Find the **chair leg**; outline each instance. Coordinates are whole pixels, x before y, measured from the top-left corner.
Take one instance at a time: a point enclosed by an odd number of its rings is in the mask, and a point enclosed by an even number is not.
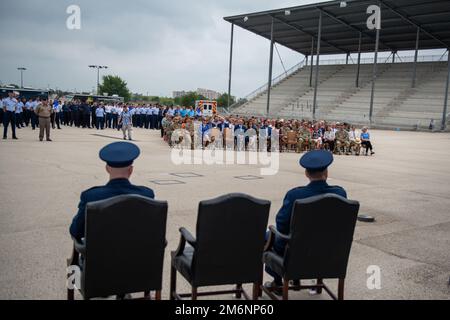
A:
[[[170,285],[170,300],[175,300],[176,288],[176,283],[177,271],[172,265],[171,267]]]
[[[283,279],[283,300],[288,300],[289,290],[289,280],[285,279]]]
[[[67,289],[67,300],[72,301],[74,300],[74,290],[72,289]]]
[[[197,300],[197,297],[198,291],[196,287],[192,287],[192,300]]]
[[[260,280],[258,284],[258,297],[261,298],[263,293],[262,285],[264,280],[263,279],[264,275],[264,271],[262,271],[260,276]]]
[[[318,295],[319,294],[322,294],[322,289],[323,291],[322,287],[318,287],[316,291]],[[317,279],[317,285],[323,285],[323,279]]]
[[[257,282],[253,284],[252,299],[253,300],[258,300],[260,296],[260,291],[262,291],[261,289],[261,285]]]
[[[144,300],[151,300],[151,298],[150,291],[145,291],[144,294]]]
[[[242,284],[238,284],[236,287],[237,292],[236,293],[236,297],[237,299],[241,299],[242,297]]]
[[[338,300],[344,300],[344,291],[345,279],[339,279],[338,288]]]
[[[155,300],[160,301],[162,299],[161,296],[161,290],[159,290],[155,292]]]

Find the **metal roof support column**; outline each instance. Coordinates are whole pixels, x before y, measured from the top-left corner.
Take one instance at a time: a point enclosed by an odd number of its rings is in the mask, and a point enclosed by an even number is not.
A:
[[[315,82],[314,95],[313,106],[313,110],[312,115],[314,121],[316,117],[317,101],[317,95],[319,80],[319,73],[320,53],[321,44],[322,26],[322,11],[320,11],[319,14],[319,25],[318,29],[317,50],[316,66],[315,75]]]
[[[313,68],[314,62],[314,37],[312,38],[311,55],[310,72],[310,77],[309,86],[312,87]]]
[[[267,96],[267,116],[269,116],[270,108],[270,98],[272,82],[273,59],[274,41],[274,20],[272,17],[271,28],[271,43],[270,48],[269,67],[268,85]]]
[[[370,124],[372,124],[373,118],[374,97],[375,93],[375,87],[377,76],[377,67],[378,53],[379,47],[380,29],[377,28],[376,33],[376,37],[375,50],[374,59],[373,70],[372,83],[371,98],[370,103],[369,118]]]
[[[416,42],[415,49],[415,53],[413,69],[413,75],[412,84],[412,88],[416,88],[417,68],[418,52],[419,48],[420,34],[420,29],[418,26],[417,31]]]
[[[356,86],[358,89],[359,85],[360,71],[361,53],[362,38],[362,34],[360,31],[359,36],[358,53],[357,71],[356,80]]]
[[[229,69],[229,73],[228,92],[228,96],[227,109],[229,112],[231,101],[231,93],[232,73],[233,52],[234,32],[234,23],[232,23],[231,26],[231,31],[230,50]]]
[[[448,51],[448,72],[446,84],[445,97],[443,115],[442,120],[442,124],[441,129],[444,130],[446,129],[447,118],[448,102],[449,96],[450,76],[450,48]]]

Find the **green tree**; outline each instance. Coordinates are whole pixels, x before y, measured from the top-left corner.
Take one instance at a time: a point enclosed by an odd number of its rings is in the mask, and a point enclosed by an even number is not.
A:
[[[174,104],[175,103],[173,98],[164,97],[160,97],[159,99],[159,103],[162,105],[169,106],[173,106]]]
[[[103,81],[101,85],[99,86],[99,90],[100,94],[107,93],[111,96],[112,95],[117,95],[124,98],[126,100],[124,101],[129,101],[131,97],[131,94],[127,86],[127,83],[122,79],[118,76],[106,75],[108,76],[103,76]]]
[[[195,101],[200,100],[207,100],[204,96],[200,95],[199,95],[195,92],[189,92],[185,95],[174,99],[174,103],[178,105],[189,107],[190,106],[195,106]]]
[[[227,108],[228,106],[228,95],[229,94],[225,93],[220,96],[219,97],[217,100],[218,107],[223,108]],[[235,103],[235,99],[232,95],[230,101],[230,106],[234,104]]]

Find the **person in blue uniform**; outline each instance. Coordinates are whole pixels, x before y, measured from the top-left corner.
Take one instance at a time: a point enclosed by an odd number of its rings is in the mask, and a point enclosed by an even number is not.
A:
[[[15,116],[17,105],[18,102],[14,96],[14,92],[9,90],[8,95],[9,95],[7,98],[3,99],[3,109],[4,113],[3,118],[4,131],[3,135],[3,139],[7,139],[7,135],[8,127],[11,123],[12,137],[12,138],[16,140],[18,139],[16,135],[16,120]]]
[[[300,164],[305,170],[305,174],[310,182],[307,186],[293,189],[288,192],[285,197],[281,208],[276,217],[276,227],[279,232],[286,235],[290,234],[291,215],[295,201],[312,197],[325,194],[335,194],[347,198],[347,192],[341,187],[328,185],[327,181],[328,177],[328,167],[335,161],[331,152],[323,150],[316,150],[307,153],[300,159]],[[282,278],[266,266],[266,272],[274,277],[274,282],[264,284],[269,290],[273,290],[277,294],[281,294],[280,289],[274,289],[282,285]],[[283,255],[286,246],[286,242],[280,238],[276,238],[274,244],[274,249],[279,255]]]
[[[106,170],[110,177],[109,182],[104,186],[95,187],[87,190],[81,193],[80,200],[78,207],[78,212],[74,218],[70,227],[70,235],[79,241],[85,237],[85,218],[86,204],[92,202],[108,199],[119,195],[134,194],[154,199],[155,195],[152,189],[142,186],[134,186],[129,180],[133,172],[133,162],[140,154],[140,149],[134,144],[126,142],[117,142],[108,145],[101,150],[99,154],[100,159],[106,162]],[[125,213],[124,219],[127,218]]]

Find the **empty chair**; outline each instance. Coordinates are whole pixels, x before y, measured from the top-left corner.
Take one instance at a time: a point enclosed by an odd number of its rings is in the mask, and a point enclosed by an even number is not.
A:
[[[84,299],[88,299],[115,295],[123,297],[128,294],[142,292],[145,299],[150,299],[150,291],[156,291],[155,298],[161,300],[162,278],[164,253],[166,244],[166,223],[168,206],[166,202],[158,201],[137,195],[123,195],[105,200],[86,204],[86,237],[82,244],[74,239],[74,250],[72,258],[68,260],[68,266],[79,266],[81,270],[81,276],[79,289]],[[74,300],[74,290],[68,289],[68,300]]]
[[[171,299],[178,299],[190,297],[194,300],[199,296],[226,294],[236,294],[237,299],[243,295],[249,300],[248,294],[242,288],[242,284],[253,283],[253,299],[257,299],[262,281],[263,265],[262,261],[266,232],[271,202],[257,199],[243,194],[230,194],[212,200],[199,202],[198,217],[196,231],[197,240],[185,229],[181,228],[181,240],[178,249],[172,253],[171,285],[170,292]],[[192,285],[192,293],[180,294],[176,293],[176,281],[177,271]],[[208,286],[220,286],[223,285],[237,285],[234,290],[199,293],[197,288]]]
[[[283,299],[288,300],[288,289],[297,290],[315,288],[319,294],[323,289],[334,299],[344,300],[344,286],[347,270],[347,266],[353,238],[360,203],[332,194],[328,194],[301,200],[297,200],[294,205],[291,221],[290,235],[281,234],[272,225],[270,229],[271,233],[264,255],[264,262],[270,269],[283,278]],[[285,240],[287,244],[284,255],[277,254],[273,249],[273,245],[275,236]],[[339,279],[338,292],[337,298],[324,283],[323,279]],[[317,279],[317,285],[302,286],[301,282],[289,287],[289,280],[295,280]],[[272,290],[263,287],[264,291],[273,299],[277,299]]]

